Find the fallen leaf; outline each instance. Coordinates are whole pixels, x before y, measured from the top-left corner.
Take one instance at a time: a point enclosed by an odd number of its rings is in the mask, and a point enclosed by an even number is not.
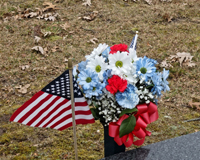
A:
[[[13,15],[10,13],[4,13],[3,16],[3,18],[10,17]]]
[[[34,43],[38,43],[41,39],[40,37],[36,36],[35,35],[34,42]]]
[[[55,52],[59,50],[59,47],[58,46],[54,46],[51,50],[53,52]]]
[[[88,41],[89,42],[90,42],[94,44],[95,44],[99,41],[98,40],[97,38],[93,38]]]
[[[164,19],[169,22],[171,22],[173,17],[171,16],[167,13],[166,12],[163,16],[163,20]]]
[[[192,95],[191,96],[192,98],[197,101],[200,101],[200,96]]]
[[[45,55],[44,49],[40,46],[35,46],[32,48],[31,49],[39,52],[43,55]]]
[[[172,68],[174,67],[169,63],[168,64],[166,60],[164,60],[160,63],[160,67],[167,68],[173,67]]]
[[[189,53],[183,52],[179,52],[177,53],[175,54],[177,55],[169,55],[171,56],[165,59],[165,60],[161,62],[160,66],[163,67],[171,67],[173,66],[169,63],[179,62],[180,64],[180,66],[185,66],[192,67],[196,66],[196,64],[192,62],[192,60],[193,56]]]
[[[194,108],[194,105],[199,111],[200,109],[200,102],[193,102],[191,101],[188,103],[190,107]]]
[[[187,65],[189,67],[195,67],[197,65],[195,63],[187,62],[183,65]]]
[[[71,27],[70,26],[67,21],[65,24],[60,25],[62,29],[66,30]]]
[[[59,8],[56,8],[56,5],[54,5],[50,2],[44,2],[43,5],[45,8],[44,7],[43,12],[51,10],[55,10]]]
[[[49,18],[44,18],[47,22],[48,20],[51,21],[55,21],[56,19],[56,17],[52,16],[47,17]]]
[[[91,6],[91,0],[85,0],[84,4],[83,2],[82,5],[87,6]]]
[[[98,14],[98,11],[94,11],[88,16],[83,16],[82,19],[87,21],[91,21],[95,19]]]
[[[34,153],[34,156],[38,156],[38,154],[36,153]]]
[[[50,36],[52,33],[49,31],[45,32],[42,32],[44,37]]]
[[[172,119],[172,117],[170,116],[164,116],[164,118]]]
[[[22,86],[20,84],[19,86],[15,86],[16,89],[20,89]]]
[[[41,26],[37,25],[35,26],[34,27],[34,36],[41,37],[43,34],[41,30]]]
[[[17,86],[14,88],[18,88],[18,92],[24,94],[28,93],[27,92],[27,90],[30,86],[30,84],[26,84],[25,86],[19,85],[21,86]]]
[[[48,48],[46,46],[44,49],[45,56],[47,56],[48,50]]]
[[[68,62],[68,59],[66,58],[65,57],[64,62]]]
[[[38,13],[36,12],[30,12],[30,13],[23,15],[27,18],[32,18],[38,16]]]
[[[179,52],[177,53],[176,54],[180,63],[180,66],[182,66],[182,63],[185,62],[191,63],[191,61],[193,57],[193,55],[192,57],[190,53],[183,52],[181,53]]]
[[[152,4],[152,0],[145,0],[146,3],[150,5]]]
[[[20,66],[21,69],[24,70],[29,68],[31,66],[27,65],[23,65],[25,66]]]
[[[41,8],[34,8],[38,11],[38,15],[39,15],[43,14],[43,12]]]

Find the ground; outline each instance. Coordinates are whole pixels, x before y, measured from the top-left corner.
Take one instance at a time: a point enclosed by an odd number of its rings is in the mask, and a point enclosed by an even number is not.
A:
[[[200,81],[200,32],[198,28],[200,25],[200,1],[196,0],[172,0],[172,2],[163,2],[156,0],[150,5],[141,0],[137,2],[119,0],[117,1],[106,0],[96,1],[92,0],[91,6],[84,6],[82,0],[48,0],[55,6],[43,7],[44,0],[23,1],[19,0],[1,0],[0,5],[0,117],[0,159],[4,160],[9,159],[17,160],[28,159],[74,159],[73,138],[73,129],[69,128],[63,131],[41,128],[34,128],[8,121],[13,112],[51,81],[62,73],[67,67],[67,59],[72,58],[74,65],[85,59],[85,55],[90,54],[93,49],[98,46],[98,43],[106,43],[111,46],[114,44],[124,43],[129,45],[136,31],[140,31],[137,46],[137,52],[138,56],[147,56],[155,59],[159,62],[178,52],[187,52],[194,56],[192,60],[197,65],[194,67],[182,66],[177,62],[173,64],[173,68],[169,68],[170,72],[169,82],[171,90],[167,93],[164,93],[158,104],[159,118],[157,121],[148,126],[148,130],[152,132],[151,136],[146,138],[144,145],[146,145],[179,136],[199,131],[200,127],[200,121],[184,122],[182,121],[199,117],[200,115],[198,108],[189,106],[188,102],[192,101],[200,95],[200,91],[199,87]],[[103,127],[98,121],[94,124],[84,125],[77,125],[78,151],[79,159],[101,159],[104,155]],[[31,17],[30,12],[34,13],[39,10],[38,8],[47,10],[42,14],[51,13],[57,13],[59,14],[54,21]],[[42,53],[31,50],[35,46],[41,46],[46,50]],[[34,35],[42,38],[38,43],[34,41]],[[98,39],[97,43],[89,41],[94,38]],[[50,31],[52,33],[46,36],[42,33]],[[126,150],[135,149],[134,145]],[[157,65],[158,69],[162,69]],[[198,97],[195,101],[199,101]]]

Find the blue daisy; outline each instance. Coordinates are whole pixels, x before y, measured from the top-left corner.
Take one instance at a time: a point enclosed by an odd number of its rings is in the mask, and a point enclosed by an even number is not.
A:
[[[83,61],[78,64],[78,69],[80,72],[86,69],[86,66],[89,60],[85,60],[87,61]]]
[[[150,59],[145,56],[144,58],[140,58],[140,59],[136,61],[136,72],[139,76],[144,78],[146,82],[153,74],[153,72],[154,74],[156,70],[155,63],[156,62],[152,62],[152,59]]]
[[[171,90],[170,89],[168,85],[169,83],[166,79],[168,78],[169,74],[169,70],[166,71],[164,67],[161,77],[162,75],[162,84],[164,92]]]
[[[95,87],[96,87],[96,86],[99,81],[98,74],[97,74],[90,69],[86,69],[84,70],[79,73],[77,81],[79,82],[79,85],[81,85],[83,89],[83,90],[87,90],[92,88]]]
[[[104,85],[106,84],[98,82],[95,87],[88,89],[89,90],[84,90],[85,96],[85,97],[90,98],[93,96],[97,96],[95,97],[101,96],[103,92],[102,93],[102,89],[106,86]]]
[[[129,83],[126,89],[123,93],[121,92],[117,92],[115,96],[116,96],[116,100],[117,102],[121,107],[130,109],[135,108],[138,103],[139,103],[139,98],[137,94],[134,92],[138,89],[136,87],[130,84]]]
[[[107,80],[112,77],[112,73],[111,75],[112,70],[106,70],[105,72],[104,70],[103,77],[103,82],[107,85],[108,84]]]
[[[152,95],[157,95],[159,98],[162,94],[161,91],[163,90],[162,81],[162,77],[161,73],[154,73],[152,77],[151,78],[154,85],[154,86],[151,90],[151,92],[154,94]]]
[[[107,62],[108,58],[108,57],[110,50],[111,52],[110,47],[109,47],[107,48],[102,52],[102,56],[107,59],[106,60]]]

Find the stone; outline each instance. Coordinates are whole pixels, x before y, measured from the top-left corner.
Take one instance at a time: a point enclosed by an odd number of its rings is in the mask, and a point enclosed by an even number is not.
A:
[[[136,149],[121,153],[108,157],[101,159],[102,160],[199,160],[200,158],[200,132],[197,132],[190,134],[171,139],[170,139],[156,143],[141,147]]]

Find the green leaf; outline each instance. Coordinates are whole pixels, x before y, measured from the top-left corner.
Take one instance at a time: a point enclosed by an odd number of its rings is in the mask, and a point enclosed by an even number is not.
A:
[[[154,85],[152,84],[148,86],[147,87],[147,88],[154,87]]]
[[[95,107],[98,108],[98,106],[95,101],[92,101]]]
[[[98,114],[98,110],[94,108],[90,108],[90,109],[95,120],[98,120],[99,118]]]
[[[127,118],[128,119],[123,120],[120,126],[119,133],[120,138],[125,135],[128,134],[134,130],[136,124],[136,120],[135,116],[131,115]]]
[[[127,109],[123,110],[119,116],[120,117],[124,115],[124,114],[136,112],[138,111],[137,108],[132,108],[134,109]]]

